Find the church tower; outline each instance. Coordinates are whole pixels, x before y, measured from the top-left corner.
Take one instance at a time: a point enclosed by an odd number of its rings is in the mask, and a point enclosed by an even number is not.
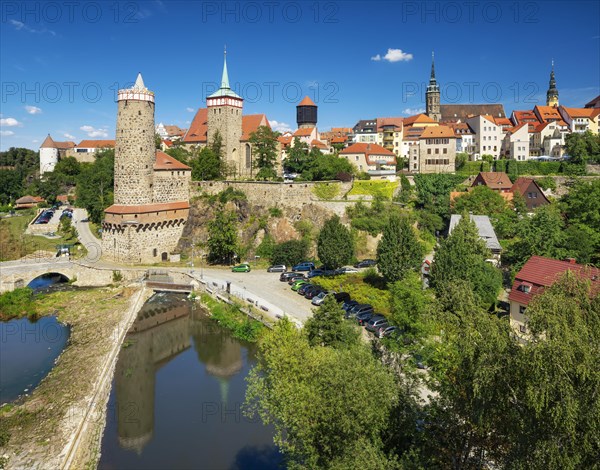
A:
[[[207,120],[207,144],[211,145],[217,132],[220,134],[222,141],[222,156],[227,163],[234,164],[238,174],[249,173],[251,169],[242,164],[242,156],[240,140],[242,136],[242,120],[243,98],[236,94],[230,87],[227,68],[226,55],[226,49],[224,55],[224,63],[221,84],[220,88],[215,92],[206,98],[207,110],[208,115]]]
[[[434,59],[434,55],[432,51],[432,62],[430,80],[425,94],[426,100],[426,112],[427,116],[439,122],[441,118],[440,99],[440,90],[435,77]]]
[[[547,93],[547,99],[546,104],[547,106],[558,107],[559,105],[559,100],[558,98],[559,94],[556,85],[554,70],[554,61],[552,61],[552,67],[550,75],[549,86]]]
[[[317,121],[317,112],[318,106],[306,95],[303,100],[297,105],[297,124],[299,129],[306,128],[312,128],[316,127]]]
[[[154,94],[145,87],[141,74],[138,74],[135,84],[131,89],[123,89],[118,91],[118,109],[116,131],[115,167],[114,184],[114,203],[120,205],[130,205],[149,204],[153,202],[153,168],[155,160],[155,140],[154,117],[155,101]]]

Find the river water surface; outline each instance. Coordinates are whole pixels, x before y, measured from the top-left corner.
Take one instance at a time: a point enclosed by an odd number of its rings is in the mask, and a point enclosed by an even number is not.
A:
[[[255,361],[255,346],[236,339],[210,319],[202,309],[182,296],[159,294],[152,297],[142,308],[128,333],[119,356],[108,405],[107,423],[102,442],[99,469],[277,469],[283,461],[272,441],[273,429],[262,425],[258,418],[251,420],[243,416],[241,409],[246,389],[245,378]]]

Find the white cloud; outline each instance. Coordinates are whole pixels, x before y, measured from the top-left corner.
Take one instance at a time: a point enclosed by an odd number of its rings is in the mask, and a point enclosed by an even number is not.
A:
[[[22,30],[31,33],[48,33],[52,35],[52,36],[56,36],[56,32],[52,30],[46,29],[48,28],[36,29],[32,28],[28,26],[24,23],[20,21],[14,20],[10,20],[10,23],[14,26],[17,31],[21,31]]]
[[[413,115],[421,114],[425,113],[426,110],[423,108],[407,108],[403,110],[402,113],[410,116]]]
[[[26,104],[25,109],[29,114],[41,114],[42,112],[41,108],[34,106],[27,105]]]
[[[275,120],[269,120],[271,127],[274,131],[283,132],[281,133],[287,132],[291,132],[291,128],[290,125],[284,122],[279,122]]]
[[[107,129],[97,129],[93,127],[88,125],[80,126],[80,130],[86,132],[89,137],[104,137],[104,138],[108,137],[108,133]]]
[[[8,117],[10,118],[4,118],[0,119],[0,125],[2,126],[11,127],[20,126],[23,124],[16,120],[17,119],[12,118]]]
[[[370,58],[372,59],[370,60],[377,61],[385,60],[389,62],[409,61],[413,59],[413,54],[404,52],[400,49],[396,49],[388,48],[387,53],[383,57],[379,54],[376,55]]]
[[[12,131],[0,131],[0,136],[10,136],[14,135],[14,132]]]
[[[64,133],[63,136],[68,139],[74,140],[76,137],[68,133]]]
[[[191,112],[189,113],[195,112],[195,109],[190,107],[186,107],[186,111]]]

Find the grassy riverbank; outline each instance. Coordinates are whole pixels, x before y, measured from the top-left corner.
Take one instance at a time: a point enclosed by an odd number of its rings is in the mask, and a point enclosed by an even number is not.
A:
[[[213,299],[209,294],[201,294],[201,303],[208,309],[211,314],[213,320],[217,321],[223,327],[229,329],[236,338],[250,342],[257,342],[267,330],[266,326],[260,322],[251,318],[245,313],[241,311],[241,307],[237,305],[232,305]]]
[[[57,315],[59,321],[71,325],[71,334],[69,343],[53,369],[35,390],[20,403],[0,408],[0,456],[6,455],[8,460],[7,468],[57,468],[60,464],[60,455],[68,442],[72,439],[92,397],[97,383],[121,330],[126,327],[124,323],[135,290],[128,288],[102,288],[78,291],[60,291],[33,298],[32,307],[38,315]],[[79,447],[86,450],[75,460],[76,468],[94,468],[97,457],[97,444],[84,443]],[[88,434],[92,440],[99,439],[103,428],[104,404],[100,404],[93,414],[99,417]],[[0,459],[0,468],[4,467]]]

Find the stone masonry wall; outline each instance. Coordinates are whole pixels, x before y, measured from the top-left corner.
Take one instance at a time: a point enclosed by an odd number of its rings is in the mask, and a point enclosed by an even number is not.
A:
[[[197,193],[217,194],[229,187],[243,191],[246,195],[250,203],[265,206],[298,207],[302,207],[302,205],[317,202],[323,202],[313,193],[313,188],[319,184],[326,184],[337,185],[339,189],[336,199],[342,198],[352,187],[352,183],[335,181],[314,183],[315,182],[290,183],[268,182],[219,181],[208,181],[206,182],[192,182],[192,194]]]
[[[106,230],[103,233],[102,244],[102,249],[107,259],[116,262],[130,264],[145,263],[149,264],[161,261],[163,252],[169,254],[176,248],[183,231],[185,224],[181,223],[170,226],[164,226],[158,229],[154,228],[137,231],[135,226],[126,226],[122,231],[116,230]]]
[[[158,170],[154,172],[154,194],[153,198],[155,203],[166,203],[180,201],[188,201],[191,176],[191,171],[163,170]]]
[[[208,144],[212,143],[215,132],[218,130],[222,138],[222,146],[223,154],[227,163],[234,164],[238,174],[245,173],[245,156],[240,143],[240,139],[242,135],[242,109],[229,106],[216,106],[208,108],[208,116],[207,121],[208,129],[207,134]]]
[[[114,197],[114,204],[131,205],[152,203],[154,193],[152,189],[155,157],[154,126],[154,103],[149,101],[121,100],[118,104],[118,111],[116,131]]]

